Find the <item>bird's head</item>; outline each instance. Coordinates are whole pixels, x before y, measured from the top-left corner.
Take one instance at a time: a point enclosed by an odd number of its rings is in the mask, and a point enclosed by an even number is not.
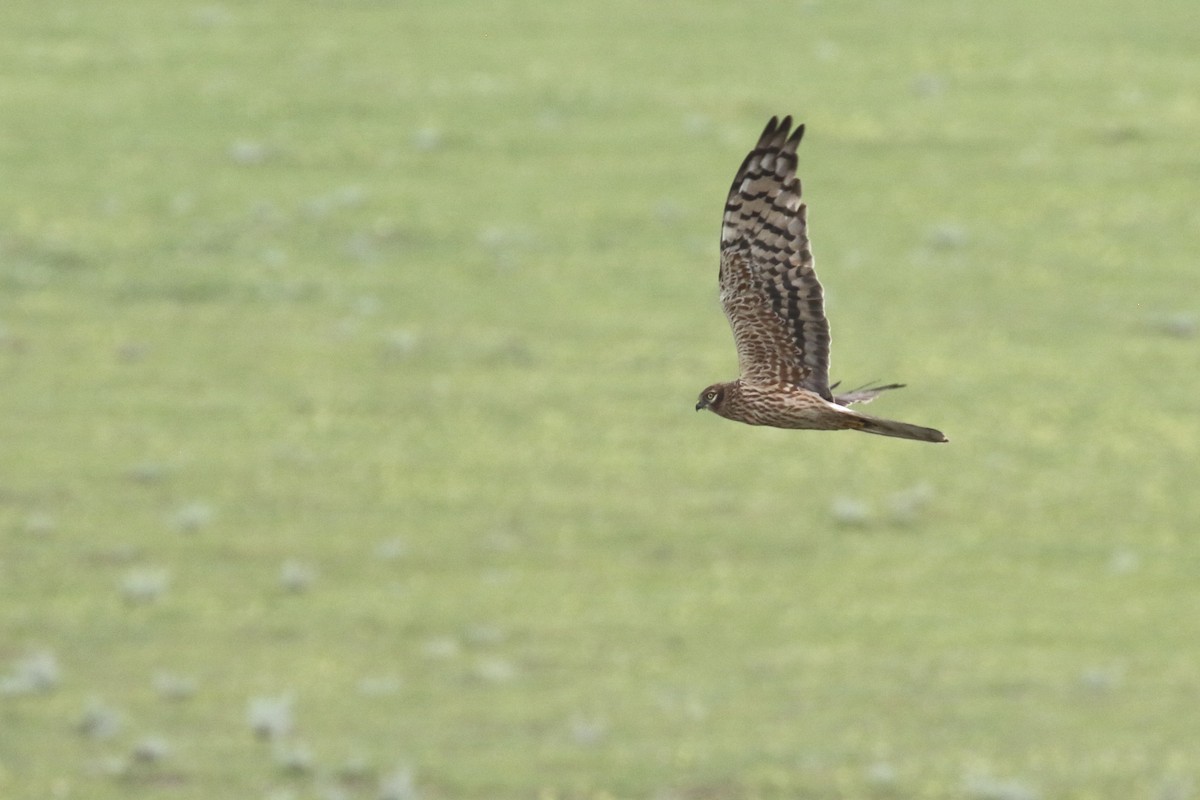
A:
[[[726,384],[713,384],[703,390],[700,394],[695,409],[697,411],[707,409],[715,413],[719,413],[726,396]]]

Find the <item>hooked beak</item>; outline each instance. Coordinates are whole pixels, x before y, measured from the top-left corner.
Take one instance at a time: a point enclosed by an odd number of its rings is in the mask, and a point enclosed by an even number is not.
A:
[[[707,404],[702,400],[696,404],[695,409],[697,412],[707,407]]]

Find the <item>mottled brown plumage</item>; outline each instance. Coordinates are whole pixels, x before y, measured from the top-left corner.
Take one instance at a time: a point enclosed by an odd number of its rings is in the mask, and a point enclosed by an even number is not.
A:
[[[851,403],[864,403],[901,384],[871,387],[834,395],[829,384],[829,326],[824,312],[822,288],[814,270],[800,181],[796,176],[796,150],[805,130],[802,124],[793,129],[790,115],[781,121],[773,117],[737,172],[726,204],[721,238],[720,299],[733,331],[741,375],[736,381],[714,384],[702,391],[695,409],[708,409],[730,420],[782,428],[829,430],[852,429],[882,435],[933,442],[948,441],[941,431],[865,415],[847,408]]]

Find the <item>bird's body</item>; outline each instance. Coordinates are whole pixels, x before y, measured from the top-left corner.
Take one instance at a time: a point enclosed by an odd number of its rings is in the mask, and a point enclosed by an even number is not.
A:
[[[801,124],[793,133],[791,116],[781,121],[773,117],[736,175],[726,204],[721,240],[720,298],[732,329],[739,358],[740,378],[705,388],[695,408],[706,408],[725,418],[750,424],[793,429],[835,430],[852,429],[882,435],[934,442],[948,441],[941,431],[865,415],[847,408],[848,404],[869,402],[882,391],[900,387],[899,383],[834,395],[828,379],[830,333],[823,306],[823,291],[815,272],[807,230],[807,207],[801,200],[801,187],[796,175],[796,150],[805,129]]]

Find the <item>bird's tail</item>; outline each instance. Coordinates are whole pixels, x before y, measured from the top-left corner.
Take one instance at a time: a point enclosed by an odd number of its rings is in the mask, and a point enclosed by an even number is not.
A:
[[[854,412],[847,412],[852,414],[855,418],[850,427],[865,432],[885,436],[914,440],[938,443],[950,441],[941,431],[897,421],[874,417]]]

